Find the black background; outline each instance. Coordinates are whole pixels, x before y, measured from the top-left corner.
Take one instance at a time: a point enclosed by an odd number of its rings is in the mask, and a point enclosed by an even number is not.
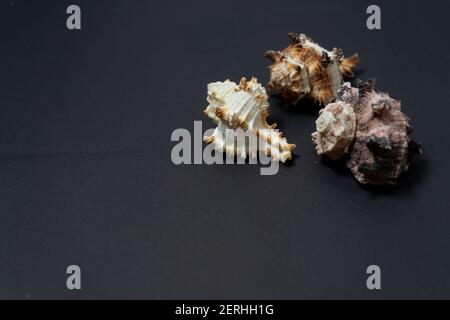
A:
[[[449,84],[450,48],[447,32],[450,6],[443,1],[375,1],[382,8],[382,31],[370,31],[366,27],[368,1],[86,1],[76,0],[82,11],[82,31],[68,31],[65,24],[68,1],[0,1],[0,298],[34,298],[269,299],[334,298],[450,298],[449,201]],[[377,88],[402,101],[402,109],[412,120],[415,139],[422,143],[425,152],[401,178],[398,187],[381,189],[361,187],[344,166],[318,158],[310,139],[319,108],[308,104],[285,111],[279,98],[271,97],[271,121],[277,122],[290,143],[297,144],[295,160],[274,176],[259,176],[259,165],[231,166],[173,165],[170,158],[172,130],[182,127],[193,131],[193,120],[202,120],[205,130],[214,124],[201,113],[206,103],[206,86],[209,82],[255,76],[265,84],[268,79],[266,49],[283,49],[289,42],[287,32],[304,32],[326,48],[341,47],[347,55],[360,53],[359,78],[377,78]],[[66,266],[77,263],[82,269],[82,291],[66,290]],[[366,287],[366,267],[377,263],[382,268],[382,291],[369,291]]]

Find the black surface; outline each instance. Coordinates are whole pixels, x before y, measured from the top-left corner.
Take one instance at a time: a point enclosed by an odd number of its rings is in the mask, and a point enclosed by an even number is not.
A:
[[[240,298],[263,299],[336,298],[450,298],[449,201],[449,108],[448,104],[450,52],[447,31],[450,6],[443,1],[376,1],[382,8],[382,31],[369,31],[365,24],[368,1],[160,1],[75,1],[82,9],[82,31],[71,32],[65,26],[67,1],[2,1],[0,7],[0,88],[0,298]],[[301,105],[286,112],[278,98],[271,98],[271,121],[276,121],[289,141],[297,144],[295,163],[281,167],[277,176],[260,177],[258,165],[236,166],[172,165],[170,133],[177,128],[193,129],[193,120],[203,120],[204,129],[214,126],[203,114],[207,82],[255,76],[264,83],[268,80],[266,49],[283,49],[289,42],[287,32],[304,32],[325,47],[342,47],[347,55],[359,52],[361,59],[359,78],[377,77],[377,88],[402,101],[403,111],[411,117],[416,139],[423,144],[425,154],[415,162],[396,188],[378,189],[361,187],[344,167],[317,157],[310,139],[319,108]],[[66,290],[66,266],[77,263],[82,269],[82,290],[77,292]],[[366,266],[377,263],[382,269],[382,291],[366,290]]]

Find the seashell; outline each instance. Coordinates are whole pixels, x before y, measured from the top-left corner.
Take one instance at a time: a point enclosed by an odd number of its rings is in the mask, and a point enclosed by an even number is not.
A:
[[[328,104],[324,109],[320,110],[320,115],[316,122],[316,132],[312,134],[313,141],[316,145],[316,150],[319,155],[325,155],[334,160],[340,159],[347,152],[355,137],[356,127],[356,117],[353,108],[349,103],[339,101],[337,102]]]
[[[245,159],[249,153],[251,157],[256,157],[257,151],[264,147],[265,154],[274,160],[284,162],[292,158],[291,151],[296,146],[293,144],[288,144],[287,141],[278,130],[275,130],[276,124],[269,125],[266,120],[268,116],[268,97],[265,89],[254,77],[249,81],[242,77],[239,85],[229,80],[222,82],[217,82],[208,84],[208,93],[207,100],[209,104],[204,113],[209,117],[218,125],[211,136],[205,136],[203,140],[207,143],[214,143],[215,150],[224,151],[229,155],[237,155]],[[253,133],[265,144],[257,144],[253,146],[247,143],[240,148],[234,139],[227,139],[227,130],[231,130],[241,129],[245,133]]]
[[[324,49],[305,35],[293,33],[288,33],[293,43],[282,51],[268,51],[265,56],[272,60],[273,64],[269,67],[270,71],[270,80],[267,86],[280,95],[286,104],[295,104],[303,98],[308,97],[322,105],[329,103],[335,100],[338,91],[343,81],[343,77],[348,78],[353,77],[353,71],[359,61],[357,53],[348,58],[344,58],[342,50],[335,48],[331,51]]]
[[[350,148],[350,155],[346,165],[361,184],[386,185],[394,185],[401,173],[408,170],[410,157],[415,153],[421,153],[420,145],[413,141],[409,136],[411,129],[408,118],[401,110],[401,102],[390,97],[387,93],[379,92],[374,89],[375,80],[370,80],[366,82],[358,81],[355,88],[348,83],[343,84],[339,92],[336,102],[327,106],[321,114],[317,133],[313,133],[313,142],[317,144],[316,148],[319,154],[323,153],[334,159],[338,159],[342,152],[335,153],[331,152],[326,153],[327,149],[323,145],[331,140],[332,132],[342,132],[341,128],[345,128],[349,134],[343,136],[350,137],[352,123],[351,116],[343,115],[335,115],[340,109],[342,113],[349,113],[345,106],[351,106],[354,112],[356,121],[356,128],[353,141],[346,141],[346,148]],[[344,126],[341,121],[334,120],[345,118],[349,120]],[[325,135],[321,132],[326,126]],[[323,115],[329,111],[332,115]]]

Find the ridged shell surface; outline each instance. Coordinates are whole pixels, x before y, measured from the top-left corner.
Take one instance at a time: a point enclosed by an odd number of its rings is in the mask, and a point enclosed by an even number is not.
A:
[[[249,82],[243,77],[238,85],[229,80],[222,82],[209,83],[208,88],[208,99],[209,105],[203,112],[216,123],[217,127],[211,136],[205,136],[204,139],[207,143],[214,143],[216,150],[224,151],[230,155],[237,155],[245,159],[248,154],[255,158],[257,150],[247,144],[239,148],[235,141],[227,139],[227,131],[240,129],[244,132],[253,133],[260,139],[266,142],[264,152],[268,156],[275,160],[284,162],[292,158],[291,150],[296,146],[288,143],[281,133],[275,130],[276,124],[269,125],[266,120],[268,116],[268,97],[265,88],[253,77]],[[259,148],[259,144],[255,147]]]

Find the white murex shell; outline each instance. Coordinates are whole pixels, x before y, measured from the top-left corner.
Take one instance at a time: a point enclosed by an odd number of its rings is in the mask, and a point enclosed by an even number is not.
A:
[[[275,130],[276,124],[269,125],[266,120],[268,113],[267,109],[269,108],[268,97],[265,89],[254,77],[249,81],[242,77],[239,85],[229,80],[222,82],[216,82],[208,84],[208,99],[209,105],[203,112],[209,117],[218,125],[211,136],[205,136],[203,140],[207,143],[213,143],[216,150],[220,151],[232,156],[237,155],[242,158],[246,158],[248,154],[252,157],[256,157],[257,150],[263,151],[265,155],[270,157],[274,160],[284,162],[292,158],[291,150],[296,146],[288,143],[279,131]],[[239,128],[247,137],[250,133],[254,133],[254,137],[259,137],[258,143],[249,143],[249,141],[239,144],[232,135],[230,140],[229,130],[237,131]]]

